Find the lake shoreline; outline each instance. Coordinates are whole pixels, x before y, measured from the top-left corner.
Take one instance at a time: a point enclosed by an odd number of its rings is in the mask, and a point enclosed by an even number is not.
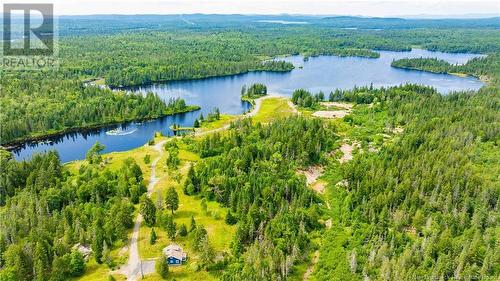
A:
[[[170,80],[162,80],[137,84],[135,84],[124,86],[115,86],[105,85],[112,90],[121,90],[123,91],[134,90],[141,87],[150,86],[157,84],[173,83],[180,82],[185,82],[196,81],[214,78],[221,78],[235,76],[243,75],[255,72],[260,72],[283,73],[290,72],[295,69],[295,65],[292,69],[288,70],[249,70],[236,73],[223,74],[217,75],[211,75],[203,77],[195,78],[178,79]]]
[[[129,91],[144,95],[148,92],[154,92],[163,100],[174,98],[184,98],[187,104],[196,104],[202,107],[201,111],[170,116],[146,122],[140,126],[130,125],[138,128],[137,133],[110,138],[106,133],[107,128],[96,130],[96,125],[81,134],[82,129],[63,131],[56,134],[46,134],[42,137],[33,137],[29,140],[43,140],[55,135],[60,137],[49,138],[52,142],[33,142],[23,145],[27,140],[18,141],[15,148],[10,148],[17,160],[28,159],[35,153],[50,150],[57,150],[60,154],[61,159],[65,162],[84,158],[86,152],[97,141],[106,146],[106,151],[125,151],[146,144],[156,130],[166,135],[176,134],[168,127],[174,124],[180,127],[192,127],[201,112],[205,116],[216,108],[225,114],[242,114],[254,108],[251,101],[241,98],[241,86],[261,83],[267,86],[268,92],[282,96],[291,96],[295,89],[306,89],[315,93],[322,91],[327,94],[335,89],[351,89],[356,86],[365,85],[375,82],[374,87],[387,87],[410,83],[432,86],[440,93],[444,95],[452,91],[469,89],[476,90],[486,85],[475,78],[462,78],[455,75],[437,74],[427,72],[404,70],[391,67],[391,61],[396,59],[418,57],[438,57],[442,55],[422,50],[415,50],[411,53],[387,51],[382,53],[379,59],[331,56],[326,55],[310,59],[306,64],[301,56],[292,56],[284,59],[295,66],[295,70],[288,72],[257,71],[235,75],[218,76],[213,78],[191,79],[185,82],[153,83],[155,86],[129,87]],[[463,63],[476,56],[464,54],[444,54],[444,58],[453,63]],[[128,122],[120,126],[128,128]],[[99,84],[103,83],[103,79],[97,79]],[[98,128],[111,124],[102,124]],[[88,80],[84,82],[93,83]]]
[[[191,106],[187,106],[185,110],[160,115],[160,116],[137,118],[130,118],[118,121],[109,122],[84,126],[68,128],[45,134],[32,136],[23,137],[4,144],[0,144],[0,148],[9,151],[11,151],[29,143],[34,142],[48,140],[55,137],[60,137],[70,133],[81,133],[88,132],[110,126],[131,122],[145,121],[154,120],[174,115],[179,114],[198,111],[202,107],[195,105]]]
[[[407,70],[424,72],[426,73],[441,74],[445,74],[463,78],[471,77],[475,78],[484,83],[488,86],[490,81],[489,77],[485,76],[477,76],[473,74],[468,73],[448,72],[444,72],[428,70],[412,67],[401,66],[397,66],[391,65],[391,67],[399,69]]]

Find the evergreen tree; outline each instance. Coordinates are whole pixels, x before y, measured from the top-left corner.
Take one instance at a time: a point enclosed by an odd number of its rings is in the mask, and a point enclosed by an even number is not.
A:
[[[43,245],[39,242],[37,242],[35,246],[35,250],[33,258],[34,270],[34,274],[35,278],[34,279],[38,281],[43,281],[47,279],[47,275],[49,267],[49,259],[47,251]]]
[[[178,209],[179,205],[179,198],[177,193],[174,187],[172,186],[168,188],[167,193],[165,198],[166,208],[170,209],[172,213],[173,215],[174,213],[174,211]]]
[[[140,209],[140,213],[144,219],[145,223],[150,227],[154,225],[156,221],[156,208],[154,204],[150,198],[146,195],[143,195],[141,198]]]
[[[191,216],[191,218],[189,232],[193,232],[196,228],[196,222],[194,216]]]
[[[178,232],[179,236],[183,237],[187,236],[188,232],[187,233],[187,228],[185,224],[181,224],[180,228],[179,226],[179,230]]]
[[[201,241],[200,245],[199,245],[201,254],[200,257],[205,266],[208,266],[214,263],[215,254],[214,250],[210,244],[208,238],[208,236],[205,236]]]
[[[94,255],[95,259],[99,264],[102,263],[103,250],[104,242],[104,233],[103,226],[102,211],[101,210],[97,210],[94,217],[93,235],[92,248]]]
[[[86,160],[91,164],[100,164],[102,160],[101,153],[105,148],[103,145],[98,142],[96,142],[87,153],[86,156]]]
[[[106,242],[107,241],[104,241],[103,248],[103,254],[102,254],[104,262],[105,262],[108,267],[112,268],[113,266],[113,261],[111,255],[111,251],[108,246]]]
[[[173,240],[175,238],[176,232],[176,224],[174,221],[172,216],[168,216],[168,218],[165,227],[166,227],[166,231],[169,238]]]
[[[154,228],[151,229],[150,238],[150,245],[154,245],[155,244],[157,239],[157,235],[154,229]]]
[[[75,250],[71,252],[70,265],[70,269],[71,275],[75,277],[82,276],[85,270],[85,261],[83,256],[79,251]]]
[[[231,225],[233,225],[237,223],[237,218],[233,215],[232,214],[230,210],[227,211],[229,212],[227,212],[225,220],[226,224]]]
[[[204,197],[201,201],[201,208],[204,214],[207,214],[208,213],[208,209],[207,205],[206,200]]]
[[[164,279],[166,279],[168,277],[169,269],[167,258],[168,257],[162,256],[158,262],[156,264],[156,272]]]

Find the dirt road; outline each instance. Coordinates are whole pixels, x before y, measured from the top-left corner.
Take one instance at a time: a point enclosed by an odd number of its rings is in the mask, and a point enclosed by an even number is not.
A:
[[[154,261],[146,261],[142,262],[139,255],[138,244],[139,232],[143,219],[141,215],[142,214],[138,214],[135,221],[132,235],[130,240],[129,247],[129,256],[128,263],[117,272],[123,274],[127,277],[127,281],[134,281],[140,279],[144,275],[154,272]],[[151,168],[151,174],[150,179],[147,190],[147,196],[151,196],[154,190],[155,185],[159,182],[160,178],[156,177],[156,166],[158,162],[163,154],[163,146],[166,141],[156,143],[152,148],[160,154],[152,161]]]

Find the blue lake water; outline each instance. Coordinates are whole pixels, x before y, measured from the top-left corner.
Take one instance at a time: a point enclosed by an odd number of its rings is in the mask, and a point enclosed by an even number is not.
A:
[[[84,158],[87,150],[98,141],[106,146],[104,152],[125,151],[142,145],[152,138],[155,131],[160,131],[167,135],[173,135],[169,127],[174,123],[183,126],[192,126],[194,121],[202,112],[205,116],[217,106],[222,113],[239,114],[248,110],[249,105],[240,101],[240,91],[243,85],[250,85],[254,83],[262,83],[267,85],[269,93],[278,95],[289,96],[295,89],[304,88],[314,92],[324,91],[326,94],[338,88],[349,89],[355,86],[363,86],[372,84],[376,87],[398,85],[406,83],[413,83],[427,85],[434,87],[443,94],[459,90],[477,90],[485,84],[473,77],[460,77],[444,74],[435,74],[425,72],[392,68],[390,64],[395,58],[434,57],[445,60],[454,64],[465,64],[469,59],[479,56],[474,54],[452,54],[415,49],[410,52],[394,52],[380,51],[380,58],[375,59],[355,57],[347,57],[327,56],[313,57],[306,61],[300,56],[287,57],[282,59],[292,62],[296,67],[293,71],[285,73],[263,72],[254,72],[237,75],[196,80],[162,83],[132,88],[128,90],[139,92],[153,91],[166,100],[173,97],[183,97],[188,104],[195,104],[203,107],[199,111],[175,115],[140,123],[130,123],[121,125],[125,131],[136,130],[132,133],[123,135],[108,135],[106,132],[119,126],[113,126],[80,133],[73,133],[51,139],[47,142],[39,142],[29,143],[13,151],[16,159],[27,159],[34,153],[57,149],[63,163]]]

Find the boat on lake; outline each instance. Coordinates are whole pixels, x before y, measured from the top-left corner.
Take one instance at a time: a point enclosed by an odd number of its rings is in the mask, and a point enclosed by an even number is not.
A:
[[[129,135],[137,131],[137,128],[132,129],[127,131],[120,128],[117,128],[106,132],[106,135],[115,136],[120,136]]]

